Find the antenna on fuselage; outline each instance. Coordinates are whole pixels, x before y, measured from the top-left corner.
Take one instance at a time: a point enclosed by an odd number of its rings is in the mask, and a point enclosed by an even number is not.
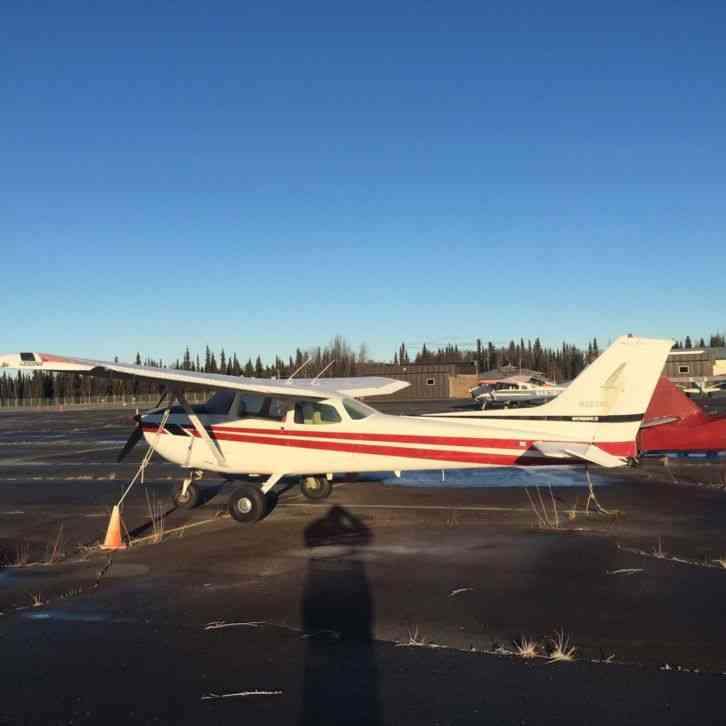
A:
[[[299,372],[307,365],[312,361],[311,357],[308,357],[289,377],[287,380],[287,383],[290,383]]]
[[[334,359],[327,365],[312,379],[311,383],[315,383],[331,366],[335,364],[335,359]]]

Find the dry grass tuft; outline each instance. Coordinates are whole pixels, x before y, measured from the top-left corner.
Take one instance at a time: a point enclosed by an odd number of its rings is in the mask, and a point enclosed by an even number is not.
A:
[[[41,607],[44,603],[40,594],[41,593],[31,593],[30,598],[31,596],[31,603],[33,607]]]
[[[28,564],[30,560],[30,547],[29,543],[25,542],[18,542],[16,548],[16,555],[15,560],[13,564],[16,566],[24,566]]]
[[[79,596],[82,594],[83,590],[82,586],[78,586],[70,589],[62,594],[61,594],[60,598],[65,599]]]
[[[527,659],[537,658],[539,654],[537,642],[526,637],[527,636],[522,636],[520,640],[514,642],[514,653],[518,656]]]
[[[528,488],[525,487],[525,491],[533,511],[537,519],[538,527],[546,529],[559,529],[560,525],[560,515],[557,506],[556,498],[554,496],[551,485],[548,485],[549,492],[552,511],[549,511],[539,486],[535,487],[536,495],[531,494]]]
[[[552,648],[548,656],[550,662],[570,662],[574,660],[574,655],[576,651],[575,647],[570,645],[569,637],[565,635],[564,630],[555,631],[554,637],[550,639]]]
[[[398,643],[399,646],[406,647],[424,647],[427,645],[426,641],[424,637],[420,635],[418,627],[416,625],[413,629],[409,628],[408,633],[408,641],[402,641]]]
[[[151,521],[152,531],[152,535],[151,539],[152,543],[160,543],[163,539],[165,528],[165,502],[153,490],[150,494],[147,488],[145,494],[147,505],[147,510]]]
[[[56,538],[51,548],[49,546],[47,561],[51,564],[57,562],[62,559],[65,555],[63,547],[63,523],[61,522]]]

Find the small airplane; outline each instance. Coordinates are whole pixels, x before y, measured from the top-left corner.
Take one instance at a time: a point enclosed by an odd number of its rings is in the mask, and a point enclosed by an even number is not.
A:
[[[710,381],[705,378],[701,380],[693,378],[686,383],[675,384],[685,394],[689,396],[701,396],[710,397],[714,393],[720,392],[725,389],[720,382]]]
[[[594,464],[606,467],[624,466],[637,454],[636,435],[673,341],[628,336],[619,338],[558,397],[538,408],[536,414],[511,409],[477,420],[484,412],[449,414],[443,419],[382,414],[357,398],[394,393],[410,384],[386,378],[330,378],[267,380],[91,360],[38,353],[0,354],[0,366],[28,370],[58,371],[101,376],[136,377],[164,384],[166,403],[137,417],[137,426],[120,455],[122,459],[141,438],[164,458],[188,472],[174,489],[173,498],[178,507],[191,508],[199,504],[201,492],[196,482],[207,472],[215,472],[230,480],[251,474],[268,476],[261,484],[243,483],[229,498],[229,512],[238,522],[256,522],[266,515],[270,507],[269,493],[284,476],[300,477],[302,494],[312,499],[325,499],[332,491],[332,476],[337,473],[493,467]],[[216,391],[205,404],[190,406],[183,392],[190,387]]]
[[[527,406],[542,404],[560,394],[566,388],[536,377],[514,375],[502,379],[492,380],[481,380],[477,386],[470,389],[469,392],[476,401],[481,404],[482,411],[494,403],[501,403],[506,407],[522,405]]]

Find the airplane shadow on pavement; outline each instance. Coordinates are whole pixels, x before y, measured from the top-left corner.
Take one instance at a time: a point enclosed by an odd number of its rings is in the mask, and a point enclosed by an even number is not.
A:
[[[303,624],[307,639],[305,651],[301,724],[381,724],[380,674],[375,655],[373,633],[375,615],[373,601],[363,559],[365,548],[374,540],[371,531],[364,523],[342,507],[335,505],[326,515],[307,526],[304,532],[305,547],[310,550],[302,604]]]

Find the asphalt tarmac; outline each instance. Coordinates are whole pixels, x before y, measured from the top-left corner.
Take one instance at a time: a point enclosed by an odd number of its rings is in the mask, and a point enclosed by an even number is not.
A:
[[[123,515],[135,545],[110,557],[93,547],[104,535],[108,514],[143,454],[141,445],[122,466],[113,461],[130,430],[129,413],[116,411],[0,413],[0,640],[4,667],[0,687],[0,724],[107,723],[425,724],[644,723],[658,724],[723,723],[726,647],[722,624],[726,587],[726,468],[722,462],[647,464],[640,468],[593,476],[599,501],[609,514],[586,514],[583,472],[557,468],[538,473],[502,470],[392,477],[384,475],[338,482],[329,501],[311,505],[290,481],[281,487],[275,511],[257,526],[238,525],[225,514],[229,484],[205,478],[206,504],[191,512],[172,509],[166,494],[180,474],[175,467],[153,460],[144,485],[132,490]],[[558,631],[575,647],[572,661],[550,662]],[[518,656],[516,642],[526,638],[537,644],[535,658]]]

